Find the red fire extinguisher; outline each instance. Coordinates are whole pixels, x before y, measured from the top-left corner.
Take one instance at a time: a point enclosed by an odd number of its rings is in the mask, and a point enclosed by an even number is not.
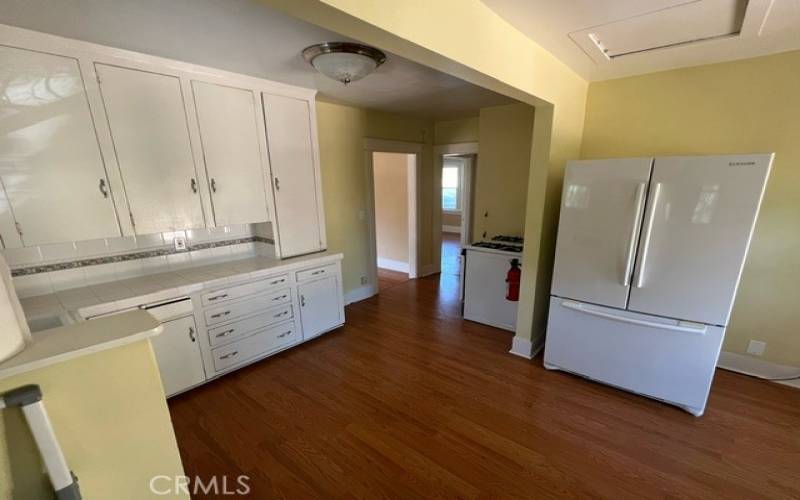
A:
[[[519,266],[519,259],[513,259],[510,261],[511,267],[507,273],[506,281],[507,285],[507,292],[506,299],[510,301],[519,301],[519,296],[521,277],[521,270]]]

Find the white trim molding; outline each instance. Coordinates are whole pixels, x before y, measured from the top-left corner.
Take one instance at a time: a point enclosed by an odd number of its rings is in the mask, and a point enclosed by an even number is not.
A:
[[[537,356],[544,346],[544,336],[540,336],[533,341],[521,337],[517,335],[515,335],[512,340],[512,345],[509,353],[530,360]]]
[[[753,356],[725,351],[721,351],[717,365],[719,368],[790,386],[800,388],[800,379],[790,380],[772,380],[775,379],[783,379],[796,377],[800,377],[800,368],[770,362]]]
[[[460,234],[461,232],[461,226],[446,225],[442,225],[442,231],[447,233],[451,233]]]
[[[376,295],[376,287],[372,285],[367,285],[351,290],[345,293],[345,305],[347,305],[365,300],[375,295]]]
[[[399,272],[408,273],[409,271],[409,263],[401,261],[378,257],[377,262],[378,268],[390,270]]]

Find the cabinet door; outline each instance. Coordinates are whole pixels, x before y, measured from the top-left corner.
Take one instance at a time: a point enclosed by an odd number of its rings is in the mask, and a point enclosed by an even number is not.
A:
[[[625,308],[630,287],[630,281],[652,163],[652,158],[618,159],[574,161],[568,163],[564,181],[552,284],[552,295],[612,307]]]
[[[8,196],[8,205],[20,227],[24,244],[29,246],[58,242],[120,236],[119,228],[81,74],[76,59],[9,47],[0,46],[0,79],[4,85],[0,108],[0,174]]]
[[[276,210],[276,221],[282,257],[298,255],[317,251],[323,248],[320,226],[318,189],[311,131],[312,124],[308,101],[286,97],[263,94],[271,172],[272,172]]]
[[[302,284],[298,287],[301,306],[301,319],[304,339],[312,338],[343,323],[344,317],[341,293],[338,276],[333,275],[323,279]]]
[[[628,308],[633,311],[679,319],[719,325],[727,324],[772,161],[772,154],[753,155],[681,157],[655,158],[647,209]]]
[[[152,344],[158,364],[165,393],[168,397],[205,381],[205,374],[199,346],[197,340],[197,331],[193,317],[189,316],[163,323],[164,330],[161,334],[151,339]]]
[[[205,226],[200,199],[197,189],[195,170],[184,105],[179,79],[171,76],[100,64],[96,64],[104,104],[120,169],[137,235]]]
[[[265,173],[261,160],[261,151],[256,118],[256,108],[253,91],[201,82],[193,81],[192,85],[207,175],[209,180],[215,222],[216,226],[262,222],[268,220]]]

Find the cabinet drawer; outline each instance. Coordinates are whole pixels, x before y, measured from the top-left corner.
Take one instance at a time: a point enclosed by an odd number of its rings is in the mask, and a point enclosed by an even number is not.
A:
[[[221,323],[235,319],[239,317],[259,312],[267,308],[278,305],[291,302],[291,292],[289,288],[285,288],[274,292],[268,293],[237,302],[208,309],[204,311],[205,319],[208,326]]]
[[[289,276],[286,274],[275,276],[265,279],[203,294],[201,298],[203,306],[212,305],[268,290],[274,287],[285,286],[289,280]]]
[[[329,275],[336,274],[337,270],[337,266],[334,264],[315,268],[303,270],[296,273],[296,278],[298,282],[308,281],[308,280],[325,277]]]
[[[218,346],[229,342],[259,329],[293,318],[293,309],[291,304],[287,304],[282,306],[271,309],[263,313],[229,324],[215,327],[208,330],[209,342],[212,347]]]
[[[219,372],[269,352],[275,349],[297,342],[299,338],[299,333],[293,321],[264,330],[236,341],[230,344],[212,349],[212,355],[215,371]]]

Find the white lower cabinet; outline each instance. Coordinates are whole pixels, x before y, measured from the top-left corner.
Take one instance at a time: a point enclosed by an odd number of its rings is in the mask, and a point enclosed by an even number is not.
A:
[[[182,391],[199,384],[206,380],[200,349],[197,341],[198,334],[193,315],[163,322],[163,332],[155,337],[151,341],[158,364],[165,393],[168,397]]]
[[[300,313],[303,331],[303,338],[307,339],[315,337],[326,331],[344,323],[341,289],[338,275],[330,275],[324,278],[300,284],[298,290],[300,301]]]
[[[292,321],[260,331],[242,339],[221,347],[213,349],[212,354],[215,372],[224,371],[231,367],[268,353],[277,349],[294,343],[300,340],[295,323]]]

